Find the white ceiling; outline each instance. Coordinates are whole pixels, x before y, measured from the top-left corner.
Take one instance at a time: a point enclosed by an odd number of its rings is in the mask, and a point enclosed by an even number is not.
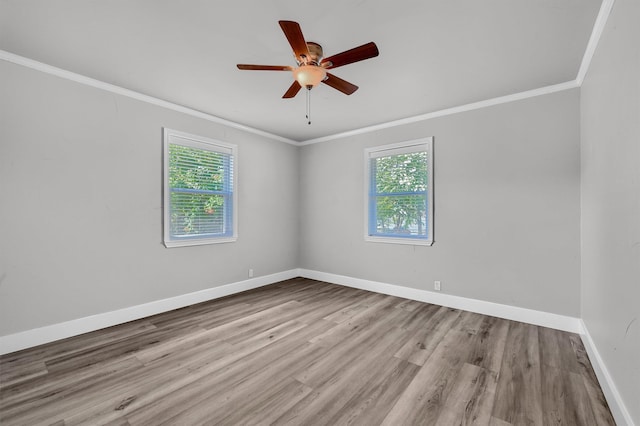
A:
[[[232,1],[198,0],[59,0],[0,0],[0,49],[41,62],[290,139],[302,141],[574,80],[577,74],[602,0],[322,0],[236,0]],[[239,71],[236,63],[295,65],[293,54],[277,22],[284,19],[300,22],[306,40],[319,42],[327,57],[370,41],[377,43],[381,56],[332,70],[334,74],[361,87],[349,97],[323,84],[312,90],[312,125],[306,124],[304,90],[291,100],[280,99],[293,80],[289,72]]]

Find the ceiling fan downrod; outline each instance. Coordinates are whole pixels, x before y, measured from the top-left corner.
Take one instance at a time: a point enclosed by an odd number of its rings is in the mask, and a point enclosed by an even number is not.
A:
[[[347,95],[353,94],[359,87],[326,71],[336,68],[375,57],[379,55],[378,49],[374,42],[370,42],[328,57],[324,59],[322,46],[314,42],[307,42],[302,33],[300,26],[297,22],[281,20],[279,24],[292,49],[297,66],[279,65],[238,64],[237,67],[242,70],[255,70],[286,71],[293,72],[294,81],[282,97],[286,99],[295,97],[302,87],[307,88],[307,112],[306,117],[309,125],[311,124],[310,89],[322,83],[329,86]]]

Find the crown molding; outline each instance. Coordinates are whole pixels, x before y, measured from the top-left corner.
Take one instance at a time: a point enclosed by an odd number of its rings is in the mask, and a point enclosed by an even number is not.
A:
[[[576,78],[578,85],[581,86],[588,71],[591,62],[609,16],[616,0],[603,0],[589,40]]]
[[[65,70],[2,50],[0,50],[0,59],[93,87],[132,98],[209,121],[265,137],[274,140],[297,146],[304,146],[372,132],[431,119],[506,103],[580,87],[583,82],[613,6],[616,0],[603,0],[585,51],[576,79],[571,81],[463,105],[361,128],[303,141],[298,141],[241,124],[128,89]]]
[[[485,100],[454,107],[428,113],[383,123],[314,139],[303,141],[299,145],[307,145],[329,141],[399,126],[445,116],[492,106],[557,92],[571,89],[579,87],[576,80],[575,80],[531,90]]]
[[[215,116],[164,100],[147,95],[112,84],[108,83],[50,65],[2,50],[0,50],[0,59],[9,62],[82,84],[151,104],[229,127],[255,134],[269,139],[294,145],[298,145],[298,142],[284,137]]]
[[[450,108],[407,118],[384,123],[304,141],[299,145],[307,145],[334,140],[407,124],[458,113],[528,98],[574,88],[581,87],[588,70],[603,31],[614,4],[616,0],[603,0],[597,16],[575,80],[518,93]]]

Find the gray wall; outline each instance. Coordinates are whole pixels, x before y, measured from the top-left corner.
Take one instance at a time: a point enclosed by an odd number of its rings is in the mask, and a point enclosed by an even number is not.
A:
[[[0,191],[2,202],[0,210],[0,336],[239,281],[246,279],[248,267],[254,268],[256,276],[280,272],[297,267],[298,173],[297,164],[298,148],[258,136],[0,61]],[[239,148],[239,239],[234,243],[167,249],[162,245],[162,126],[238,144]]]
[[[429,290],[440,279],[445,293],[583,318],[600,354],[636,423],[640,423],[640,408],[634,401],[640,393],[640,117],[639,2],[617,0],[582,89],[567,91],[301,148],[288,145],[0,61],[0,195],[0,336],[243,280],[250,266],[260,276],[298,267]],[[169,249],[162,246],[161,173],[161,127],[167,127],[239,144],[239,238],[236,243]],[[363,148],[434,135],[436,158],[436,242],[432,248],[364,242]]]
[[[582,212],[582,317],[635,423],[640,425],[640,334],[640,46],[640,1],[617,0],[608,21],[583,85],[581,94],[582,180],[581,196]]]
[[[428,290],[433,289],[433,280],[441,280],[443,293],[579,317],[580,268],[579,205],[579,90],[575,89],[351,137],[330,142],[305,146],[301,153],[301,267],[308,269]],[[430,247],[364,242],[364,148],[419,138],[434,135],[435,166],[435,244]]]

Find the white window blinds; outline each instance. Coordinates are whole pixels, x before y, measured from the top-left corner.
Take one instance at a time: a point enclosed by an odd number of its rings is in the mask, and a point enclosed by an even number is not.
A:
[[[367,226],[365,238],[370,241],[379,241],[399,243],[430,245],[433,240],[432,138],[372,148],[365,150],[365,166],[367,174],[366,221]]]
[[[233,241],[236,237],[235,180],[234,165],[236,158],[235,146],[216,141],[171,130],[165,128],[165,223],[164,223],[166,247]]]

